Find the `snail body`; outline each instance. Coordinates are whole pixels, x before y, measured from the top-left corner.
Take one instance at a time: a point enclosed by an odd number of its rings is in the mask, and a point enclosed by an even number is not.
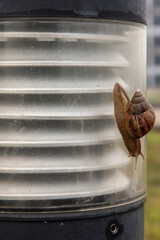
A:
[[[141,147],[140,138],[142,137],[150,131],[154,125],[155,119],[155,114],[153,108],[145,98],[141,91],[139,90],[136,91],[131,100],[130,99],[123,87],[118,83],[116,83],[113,90],[114,106],[114,110],[116,122],[119,130],[121,134],[125,145],[129,152],[130,156],[136,157],[135,158],[136,162],[135,167],[136,167],[138,156],[140,155],[144,158],[142,153],[141,151]]]

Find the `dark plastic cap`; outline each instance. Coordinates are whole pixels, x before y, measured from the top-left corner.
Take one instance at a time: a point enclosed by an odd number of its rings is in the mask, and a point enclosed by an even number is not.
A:
[[[3,17],[76,17],[80,18],[82,17],[89,18],[110,19],[130,21],[142,23],[146,24],[146,0],[0,0],[0,16]]]

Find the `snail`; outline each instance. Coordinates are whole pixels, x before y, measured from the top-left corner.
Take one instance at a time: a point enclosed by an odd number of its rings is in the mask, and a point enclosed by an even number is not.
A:
[[[149,103],[140,90],[136,90],[136,91],[131,100],[130,99],[125,90],[119,83],[115,83],[114,89],[113,90],[114,110],[116,122],[119,130],[121,134],[125,145],[129,152],[129,156],[135,157],[135,168],[136,170],[137,160],[139,155],[141,155],[144,160],[144,157],[141,151],[141,147],[140,138],[147,134],[152,128],[154,126],[155,120],[155,114],[153,108]]]

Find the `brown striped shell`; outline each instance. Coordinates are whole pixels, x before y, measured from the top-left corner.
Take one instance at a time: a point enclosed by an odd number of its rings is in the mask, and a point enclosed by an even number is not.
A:
[[[126,126],[128,131],[131,135],[132,136],[136,138],[140,138],[147,134],[152,128],[154,126],[155,120],[155,115],[154,111],[152,107],[146,99],[140,90],[137,90],[131,100],[128,104],[126,111]]]

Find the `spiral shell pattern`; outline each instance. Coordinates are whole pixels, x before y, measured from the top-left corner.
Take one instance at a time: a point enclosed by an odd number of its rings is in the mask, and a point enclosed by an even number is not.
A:
[[[153,128],[155,121],[155,115],[154,111],[152,107],[146,99],[140,90],[137,90],[131,100],[128,104],[126,112],[126,125],[127,129],[131,136],[132,136],[138,139],[139,138],[143,137],[145,135]]]

